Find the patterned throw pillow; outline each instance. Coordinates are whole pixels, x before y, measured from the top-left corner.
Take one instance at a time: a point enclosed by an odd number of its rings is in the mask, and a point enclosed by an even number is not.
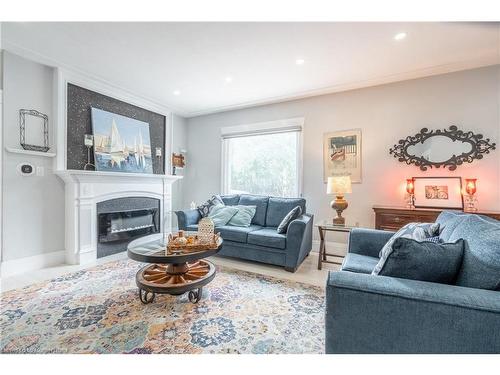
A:
[[[225,205],[223,201],[219,195],[213,195],[211,198],[204,203],[197,207],[197,209],[202,217],[207,217],[211,210],[213,206],[218,205]]]
[[[422,241],[428,238],[438,236],[439,234],[439,223],[409,223],[403,227],[397,232],[392,236],[382,249],[379,254],[380,259],[372,272],[372,275],[378,275],[380,271],[383,267],[387,259],[393,250],[392,246],[395,240],[400,237],[413,239],[417,241]]]
[[[438,236],[432,236],[434,237],[430,237],[423,240],[422,242],[430,242],[438,244],[445,242]]]
[[[297,206],[291,210],[283,219],[277,228],[277,233],[283,234],[287,232],[288,227],[291,222],[299,217],[302,213],[302,208],[299,206]]]

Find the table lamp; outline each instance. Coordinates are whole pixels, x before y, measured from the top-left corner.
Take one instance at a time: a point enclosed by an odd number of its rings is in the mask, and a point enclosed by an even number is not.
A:
[[[348,202],[344,198],[344,194],[348,193],[352,193],[351,180],[350,176],[332,176],[328,177],[327,188],[327,194],[336,194],[336,199],[331,201],[331,206],[337,213],[337,217],[333,219],[333,224],[338,225],[345,225],[345,219],[342,215],[342,213],[348,206]]]
[[[478,210],[475,206],[475,202],[477,201],[474,195],[476,193],[477,189],[476,183],[477,179],[465,179],[465,183],[466,201],[467,205],[466,206],[465,211],[470,212],[475,212]]]
[[[412,178],[406,180],[406,190],[408,194],[408,200],[407,207],[410,209],[415,209],[414,202],[415,204],[415,191],[414,182],[415,182],[414,178]]]

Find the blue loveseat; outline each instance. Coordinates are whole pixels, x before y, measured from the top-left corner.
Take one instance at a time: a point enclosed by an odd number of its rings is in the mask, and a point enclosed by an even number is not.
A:
[[[242,194],[221,196],[225,205],[249,205],[256,206],[256,212],[249,227],[221,226],[216,228],[224,240],[224,244],[219,254],[222,255],[275,265],[284,266],[287,271],[294,272],[312,249],[312,239],[313,215],[304,214],[290,223],[286,234],[279,234],[276,229],[288,212],[297,206],[301,206],[302,212],[306,213],[306,200],[301,198],[283,198]],[[197,231],[201,216],[197,209],[176,212],[179,230]]]
[[[348,253],[340,271],[330,273],[327,281],[326,302],[326,353],[500,353],[500,221],[478,215],[473,215],[444,210],[437,219],[443,229],[440,234],[442,240],[452,242],[462,237],[466,243],[462,264],[455,285],[441,284],[382,276],[375,276],[370,274],[377,263],[379,252],[393,233],[367,229],[354,229],[350,236]],[[479,289],[485,283],[493,286],[493,290]]]

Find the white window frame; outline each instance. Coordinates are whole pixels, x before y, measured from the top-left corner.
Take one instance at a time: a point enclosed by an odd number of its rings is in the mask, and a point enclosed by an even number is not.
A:
[[[303,135],[304,117],[298,117],[266,122],[247,124],[221,128],[221,172],[220,191],[224,194],[228,194],[229,181],[228,180],[228,169],[229,163],[227,163],[229,142],[225,141],[231,138],[281,133],[286,132],[297,132],[297,180],[298,196],[303,197]]]

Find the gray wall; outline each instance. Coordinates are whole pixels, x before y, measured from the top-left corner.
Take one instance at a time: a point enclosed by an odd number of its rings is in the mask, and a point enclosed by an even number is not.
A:
[[[173,119],[173,129],[172,152],[179,153],[183,149],[187,149],[187,120],[184,118],[174,114]],[[189,207],[184,205],[184,197],[183,193],[185,186],[184,178],[175,182],[172,186],[172,210],[174,211]],[[189,155],[185,155],[186,159],[186,167],[183,169],[177,169],[176,174],[179,175],[184,175],[189,167]],[[173,227],[177,227],[177,218],[174,213],[172,216],[172,223]]]
[[[3,231],[4,243],[2,260],[9,260],[56,251],[64,250],[64,186],[61,180],[53,174],[52,158],[7,153],[3,148]],[[4,145],[8,147],[21,148],[19,144],[19,108],[34,109],[49,115],[49,124],[50,144],[53,145],[54,126],[52,108],[52,86],[53,70],[46,66],[32,62],[4,51],[4,101],[3,126]],[[17,165],[22,162],[27,162],[44,168],[44,176],[35,176],[23,177],[17,171]]]
[[[404,183],[406,178],[413,176],[457,176],[478,178],[478,199],[480,208],[489,210],[500,209],[499,181],[500,167],[500,149],[480,160],[460,167],[454,172],[439,169],[421,173],[417,167],[401,164],[388,154],[388,149],[400,139],[418,132],[422,127],[441,128],[456,124],[462,129],[481,133],[498,143],[500,130],[499,123],[499,77],[500,65],[483,68],[339,93],[197,117],[188,119],[188,158],[189,162],[184,183],[184,206],[188,205],[190,201],[202,202],[212,194],[220,192],[221,171],[220,166],[221,150],[220,127],[305,116],[303,138],[303,191],[309,211],[315,214],[316,220],[333,218],[333,212],[329,206],[332,196],[327,195],[322,175],[323,156],[322,151],[323,134],[331,131],[362,128],[362,183],[353,185],[353,193],[347,196],[350,205],[344,215],[363,226],[374,226],[373,204],[404,206]]]

